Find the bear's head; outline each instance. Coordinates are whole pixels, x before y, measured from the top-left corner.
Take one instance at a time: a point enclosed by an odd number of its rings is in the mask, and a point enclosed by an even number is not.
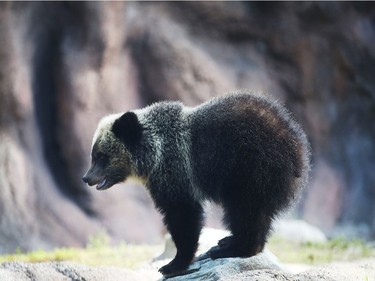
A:
[[[136,114],[132,112],[127,112],[123,114],[115,114],[105,117],[100,121],[93,138],[91,153],[91,165],[89,169],[82,179],[91,186],[96,185],[98,190],[105,190],[116,184],[124,181],[130,176],[135,175],[135,165],[132,159],[129,151],[135,143],[139,142],[142,132],[142,127],[139,122]]]

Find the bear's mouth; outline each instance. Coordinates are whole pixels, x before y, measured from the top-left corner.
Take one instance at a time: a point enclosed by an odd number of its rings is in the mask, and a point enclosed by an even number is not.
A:
[[[107,181],[107,177],[105,177],[97,184],[96,189],[99,190],[103,190],[108,189],[111,185],[110,186],[108,179]]]

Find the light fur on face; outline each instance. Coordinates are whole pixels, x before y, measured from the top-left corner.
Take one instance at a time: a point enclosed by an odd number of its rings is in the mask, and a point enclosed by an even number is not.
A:
[[[91,151],[95,143],[100,136],[102,136],[107,135],[110,130],[110,128],[116,119],[120,117],[120,116],[125,113],[115,113],[117,114],[113,114],[103,117],[99,122],[97,128],[93,136],[93,138],[91,147]]]

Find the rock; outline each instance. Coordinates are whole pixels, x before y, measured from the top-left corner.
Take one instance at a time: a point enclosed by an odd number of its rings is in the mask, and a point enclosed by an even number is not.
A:
[[[333,228],[329,234],[330,236],[335,237],[344,237],[347,239],[356,239],[360,237],[370,240],[372,236],[371,235],[371,230],[369,226],[363,223],[359,224],[353,224],[349,223],[344,225],[339,225]],[[375,244],[375,240],[370,243]]]
[[[0,46],[0,146],[0,211],[2,215],[0,221],[0,253],[14,252],[17,248],[23,251],[39,249],[51,249],[61,246],[85,246],[90,238],[105,229],[111,236],[112,244],[121,241],[154,243],[161,242],[162,222],[146,190],[139,184],[132,182],[116,186],[117,192],[100,193],[84,185],[81,178],[90,160],[91,136],[100,117],[112,111],[120,111],[139,106],[140,102],[131,81],[131,63],[127,54],[122,47],[124,30],[119,28],[122,18],[110,16],[116,8],[123,9],[122,5],[61,4],[41,5],[37,3],[16,7],[12,4],[1,4],[0,12],[0,35],[7,43]],[[118,31],[109,39],[96,29],[111,29],[111,24]],[[30,23],[39,18],[33,28],[29,30]],[[24,46],[26,36],[31,48]],[[79,21],[69,20],[78,15]],[[75,32],[88,35],[82,37]],[[107,45],[101,45],[104,39]],[[125,91],[124,95],[117,94]],[[139,221],[145,222],[140,226]],[[72,24],[65,24],[67,20]]]
[[[156,261],[170,259],[174,258],[177,252],[177,250],[174,242],[172,239],[170,234],[166,234],[164,238],[165,242],[164,245],[165,245],[164,250],[161,254],[153,259],[153,261]]]
[[[179,281],[186,280],[226,280],[229,278],[248,271],[264,270],[279,271],[285,269],[277,261],[275,262],[273,254],[266,250],[258,255],[248,258],[228,258],[213,260],[204,256],[198,257],[196,262],[192,263],[186,271],[191,273],[174,277],[162,278],[161,280]]]
[[[196,256],[200,255],[208,251],[212,247],[216,245],[219,240],[229,235],[231,233],[225,230],[217,229],[206,227],[204,227],[201,232],[199,239],[199,246],[197,251]],[[164,252],[154,259],[154,261],[169,259],[175,258],[176,252],[176,248],[170,234],[166,234],[164,238],[165,242],[165,247]]]
[[[150,267],[137,270],[130,270],[121,268],[109,267],[102,267],[98,266],[94,267],[81,265],[68,262],[51,262],[37,263],[33,264],[20,262],[8,262],[0,264],[0,280],[13,281],[48,281],[52,280],[57,281],[101,281],[105,280],[118,281],[140,281],[167,280],[175,281],[180,280],[213,280],[232,281],[247,280],[270,281],[276,280],[285,281],[375,281],[375,259],[372,258],[360,261],[335,263],[328,265],[314,267],[310,269],[297,274],[292,274],[273,267],[272,263],[268,263],[265,256],[258,255],[258,256],[246,259],[235,258],[233,259],[224,259],[213,261],[203,260],[194,267],[201,270],[187,275],[165,279],[157,272],[156,268]]]
[[[17,262],[10,262],[1,264],[0,269],[0,280],[13,281],[51,281],[49,280],[58,281],[101,281],[105,280],[118,281],[126,281],[155,280],[160,276],[157,272],[147,271],[134,271],[126,269],[105,267],[92,267],[66,262],[27,263]]]
[[[196,255],[198,256],[203,254],[208,251],[211,247],[216,246],[218,241],[223,238],[230,235],[230,232],[226,230],[210,228],[208,227],[204,227],[201,233],[199,240],[199,246]]]
[[[298,278],[292,280],[311,281],[320,280],[324,281],[328,280],[339,281],[351,281],[356,280],[360,281],[364,280],[373,281],[375,280],[375,258],[358,261],[348,262],[338,262],[327,265],[319,266],[304,272],[297,274]]]
[[[294,220],[288,219],[290,220],[282,220],[276,221],[273,225],[273,231],[274,229],[273,235],[280,237],[288,241],[303,242],[323,242],[327,241],[326,235],[318,228],[302,220]]]
[[[167,278],[172,281],[185,280],[217,280],[217,278],[224,278],[238,274],[245,270],[271,269],[274,270],[287,270],[267,248],[261,253],[253,257],[247,258],[229,258],[225,259],[211,260],[206,253],[210,248],[216,246],[218,241],[230,234],[228,231],[217,229],[215,229],[204,227],[201,233],[199,241],[199,247],[197,253],[197,257],[193,263],[189,267],[187,271],[190,274],[186,274],[172,278]],[[152,268],[157,269],[170,261],[176,255],[176,248],[170,235],[166,235],[165,240],[165,250],[161,255],[154,259],[152,266]]]

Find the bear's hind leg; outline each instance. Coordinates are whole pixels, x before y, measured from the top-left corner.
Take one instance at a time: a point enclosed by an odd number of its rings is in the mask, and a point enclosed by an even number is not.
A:
[[[250,213],[247,206],[247,211],[239,206],[235,208],[225,207],[225,214],[224,219],[232,233],[232,236],[226,237],[219,241],[218,246],[213,248],[209,252],[209,254],[212,259],[231,257],[248,257],[256,255],[263,250],[271,225],[272,219],[261,211],[261,209],[252,208]]]
[[[177,249],[177,253],[174,259],[168,264],[158,270],[164,275],[170,275],[185,271],[194,257],[195,253],[197,249],[200,232],[203,224],[203,207],[197,202],[185,201],[183,202],[178,202],[173,206],[168,206],[161,209],[164,216],[164,222],[172,237]]]

